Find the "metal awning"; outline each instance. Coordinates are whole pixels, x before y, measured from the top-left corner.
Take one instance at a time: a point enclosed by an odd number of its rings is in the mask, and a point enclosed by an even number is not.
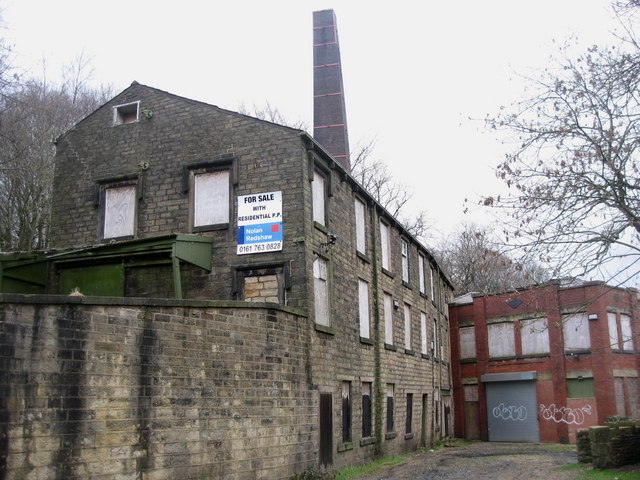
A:
[[[111,285],[121,285],[124,292],[124,282],[123,273],[125,267],[152,265],[171,263],[175,298],[183,299],[180,271],[180,262],[182,261],[195,265],[208,271],[212,269],[212,252],[213,238],[205,236],[188,234],[172,234],[169,235],[125,241],[49,254],[46,258],[59,269],[75,267],[82,267],[82,275],[78,275],[79,283],[92,281],[90,274],[91,269],[103,269],[99,272],[101,277],[108,276],[107,281],[111,280]]]

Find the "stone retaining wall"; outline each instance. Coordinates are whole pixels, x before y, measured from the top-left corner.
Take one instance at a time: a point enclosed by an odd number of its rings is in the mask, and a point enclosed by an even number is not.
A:
[[[228,302],[158,301],[138,299],[102,299],[86,297],[30,297],[28,302],[7,294],[0,297],[0,480],[34,479],[51,480],[97,479],[123,480],[196,479],[287,479],[317,463],[317,397],[308,378],[309,333],[306,319],[293,310]]]

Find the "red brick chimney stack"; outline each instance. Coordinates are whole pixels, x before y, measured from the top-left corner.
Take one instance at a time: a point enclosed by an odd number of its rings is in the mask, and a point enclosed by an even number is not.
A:
[[[313,12],[313,50],[314,72],[314,138],[340,163],[350,171],[349,147],[343,84],[336,19],[332,9]]]

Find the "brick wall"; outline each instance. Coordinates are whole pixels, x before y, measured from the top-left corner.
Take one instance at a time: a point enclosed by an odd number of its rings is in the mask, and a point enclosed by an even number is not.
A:
[[[253,308],[244,303],[225,306],[209,302],[148,302],[118,299],[107,303],[80,297],[41,297],[41,302],[4,296],[0,305],[0,413],[2,433],[0,444],[0,478],[8,480],[27,478],[52,479],[228,479],[233,478],[286,479],[316,463],[317,454],[317,400],[308,376],[309,335],[304,318],[290,310]]]

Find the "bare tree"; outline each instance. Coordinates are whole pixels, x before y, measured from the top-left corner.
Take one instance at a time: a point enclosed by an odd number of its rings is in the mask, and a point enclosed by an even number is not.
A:
[[[366,141],[360,142],[350,154],[351,174],[384,208],[400,222],[411,235],[424,242],[432,240],[433,222],[427,215],[425,211],[421,211],[414,215],[408,215],[405,207],[414,195],[406,185],[398,184],[384,161],[374,156],[375,139]],[[247,108],[243,103],[238,108],[239,113],[298,129],[307,130],[308,126],[305,122],[300,121],[291,123],[282,115],[278,108],[266,101],[263,106],[254,105],[252,109]]]
[[[297,129],[304,130],[308,130],[308,124],[300,119],[296,122],[289,122],[282,114],[277,107],[272,106],[269,101],[265,101],[264,105],[261,106],[254,104],[252,109],[246,107],[243,103],[238,106],[238,112],[250,116],[263,120]]]
[[[485,205],[500,209],[505,213],[504,233],[505,241],[522,249],[528,258],[554,267],[554,276],[585,276],[609,268],[612,276],[605,280],[622,282],[638,275],[637,263],[640,259],[640,150],[640,50],[634,38],[627,37],[627,42],[610,48],[593,47],[575,59],[565,56],[559,65],[551,65],[539,79],[531,80],[536,94],[488,120],[488,126],[513,134],[518,145],[497,168],[497,174],[511,188],[507,196],[490,196],[484,199]]]
[[[367,141],[361,142],[356,146],[355,151],[351,153],[351,174],[390,214],[400,221],[410,234],[425,242],[432,239],[433,222],[423,210],[412,216],[406,213],[406,208],[408,203],[414,195],[407,186],[396,182],[386,163],[382,160],[374,156],[375,139]]]
[[[486,227],[482,227],[472,224],[465,224],[441,243],[434,253],[438,262],[454,285],[458,293],[480,292],[489,294],[509,291],[548,280],[548,273],[541,267],[532,263],[525,264],[513,259],[505,253],[499,251],[499,244],[491,238],[491,233]]]
[[[67,129],[106,100],[107,91],[94,91],[85,86],[80,71],[85,66],[79,64],[75,76],[59,86],[49,85],[46,80],[31,79],[16,86],[4,99],[0,128],[0,222],[0,250],[19,250],[46,249],[55,151],[53,141]]]

